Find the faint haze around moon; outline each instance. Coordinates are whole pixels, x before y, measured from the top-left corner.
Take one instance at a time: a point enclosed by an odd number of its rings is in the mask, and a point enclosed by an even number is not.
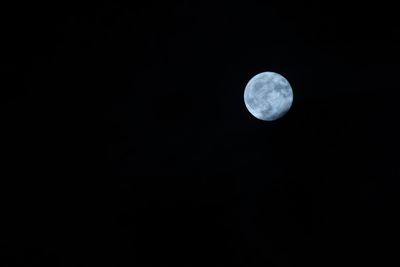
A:
[[[258,74],[251,79],[246,86],[244,94],[244,101],[247,108],[252,115],[260,120],[269,121],[273,121],[278,119],[285,115],[289,110],[293,101],[293,92],[290,84],[282,75],[272,72],[264,72]]]

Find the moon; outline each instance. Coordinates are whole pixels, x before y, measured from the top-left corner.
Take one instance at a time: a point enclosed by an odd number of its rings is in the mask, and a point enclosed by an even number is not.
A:
[[[272,72],[262,72],[250,79],[245,88],[244,95],[244,102],[249,112],[258,119],[265,121],[274,121],[284,116],[290,110],[293,100],[293,93],[292,88],[288,81],[280,74]]]

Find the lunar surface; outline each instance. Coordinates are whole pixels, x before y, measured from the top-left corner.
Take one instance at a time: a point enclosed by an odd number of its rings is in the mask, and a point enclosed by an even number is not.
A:
[[[284,77],[279,74],[272,72],[264,72],[259,74],[258,74],[251,79],[246,86],[244,94],[244,101],[247,108],[252,115],[260,120],[271,121],[278,119],[285,115],[291,107],[293,100],[293,92],[290,84]]]

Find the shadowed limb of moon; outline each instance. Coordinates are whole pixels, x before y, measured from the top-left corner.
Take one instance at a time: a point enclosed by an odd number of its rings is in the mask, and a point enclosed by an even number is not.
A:
[[[260,120],[271,121],[278,119],[285,115],[291,107],[293,100],[293,92],[290,84],[284,77],[279,74],[272,72],[264,72],[259,74],[258,74],[251,79],[246,86],[244,94],[244,101],[247,108],[252,115]]]

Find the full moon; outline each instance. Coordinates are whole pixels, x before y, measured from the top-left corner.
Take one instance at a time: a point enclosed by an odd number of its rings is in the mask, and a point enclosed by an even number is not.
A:
[[[279,74],[272,72],[264,72],[258,74],[251,79],[245,87],[244,96],[244,102],[249,112],[255,117],[261,120],[267,121],[271,121],[279,119],[287,113],[291,106],[293,101],[293,92],[290,84],[284,77]]]

